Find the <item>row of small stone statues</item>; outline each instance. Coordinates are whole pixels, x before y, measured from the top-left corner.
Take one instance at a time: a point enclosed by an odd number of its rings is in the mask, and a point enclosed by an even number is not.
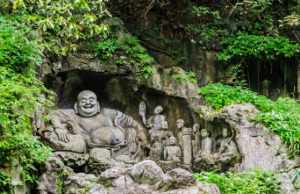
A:
[[[150,144],[151,142],[149,157],[153,160],[160,161],[163,163],[175,163],[182,164],[188,167],[193,167],[193,169],[214,169],[225,170],[231,167],[240,160],[240,155],[236,144],[234,141],[233,133],[227,128],[223,128],[221,137],[214,140],[211,135],[209,130],[205,129],[200,129],[200,124],[194,124],[192,129],[184,126],[184,120],[179,118],[176,122],[177,132],[177,139],[174,135],[168,128],[168,122],[165,115],[163,113],[163,107],[159,105],[155,107],[153,115],[146,119],[146,104],[141,101],[139,108],[139,113],[146,128],[149,128]]]

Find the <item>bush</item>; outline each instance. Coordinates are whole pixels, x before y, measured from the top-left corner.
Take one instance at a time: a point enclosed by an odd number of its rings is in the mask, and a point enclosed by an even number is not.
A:
[[[284,37],[277,36],[251,35],[244,33],[240,33],[235,36],[227,38],[221,43],[223,48],[221,52],[217,56],[220,61],[228,61],[233,59],[237,59],[248,58],[253,57],[257,59],[274,59],[277,57],[291,58],[292,57],[299,53],[300,49],[299,44],[291,42],[286,38]]]
[[[51,101],[40,96],[43,94],[48,95],[50,94],[44,86],[41,81],[36,78],[35,72],[35,68],[41,61],[41,55],[39,49],[35,40],[30,39],[28,33],[28,28],[23,27],[23,31],[18,28],[19,24],[7,22],[1,18],[0,23],[0,169],[10,168],[13,162],[18,160],[22,167],[22,177],[28,182],[32,183],[36,181],[35,173],[36,173],[35,165],[40,164],[46,160],[51,151],[48,147],[42,144],[37,138],[32,136],[32,116],[38,105],[46,107],[51,106]],[[11,175],[1,170],[0,175],[0,192],[9,192]]]
[[[221,175],[214,172],[205,172],[193,175],[199,181],[216,184],[219,187],[222,194],[276,194],[280,194],[279,182],[276,179],[273,174],[265,172],[260,171],[251,171],[247,172],[235,173],[229,172]]]
[[[154,59],[149,55],[144,47],[142,47],[138,39],[132,35],[124,33],[122,36],[118,37],[113,36],[108,38],[105,40],[97,42],[93,47],[98,56],[103,62],[108,63],[114,63],[118,65],[130,65],[136,68],[136,72],[143,77],[147,78],[153,74],[152,66]]]
[[[270,111],[272,108],[272,104],[273,102],[266,97],[257,95],[256,93],[252,91],[239,86],[234,87],[226,85],[224,85],[220,83],[215,83],[217,84],[210,84],[206,86],[199,89],[199,93],[204,96],[205,101],[214,108],[218,110],[219,109],[223,108],[225,106],[237,103],[251,103],[255,105],[259,110],[264,111]]]
[[[247,89],[240,87],[234,87],[217,83],[215,84],[210,84],[206,86],[199,89],[199,93],[203,96],[205,101],[214,108],[218,110],[228,105],[239,103],[251,103],[257,107],[260,111],[254,120],[265,125],[268,128],[280,136],[283,142],[287,144],[290,151],[291,156],[300,154],[300,106],[295,100],[288,98],[280,98],[276,101],[273,101],[264,96],[257,95],[256,93]]]
[[[20,71],[25,70],[30,66],[35,66],[41,62],[41,55],[40,50],[37,46],[36,42],[28,39],[25,37],[30,36],[29,29],[24,26],[17,23],[12,20],[7,20],[3,17],[0,17],[0,62],[1,66],[5,66],[10,68],[18,72],[22,72]]]

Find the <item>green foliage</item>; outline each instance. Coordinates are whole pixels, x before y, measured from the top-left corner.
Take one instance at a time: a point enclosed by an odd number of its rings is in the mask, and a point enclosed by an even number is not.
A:
[[[197,83],[197,79],[195,73],[191,71],[185,72],[187,71],[183,72],[173,75],[174,79],[180,82],[186,82]]]
[[[217,56],[220,61],[228,61],[232,59],[254,58],[259,59],[274,59],[279,56],[285,57],[286,58],[290,58],[294,56],[299,53],[299,48],[300,50],[299,44],[294,43],[290,42],[287,38],[278,36],[278,37],[267,36],[259,35],[252,35],[241,33],[236,36],[225,39],[222,43],[223,49]]]
[[[0,168],[0,185],[1,187],[0,192],[1,194],[4,193],[2,194],[7,193],[2,191],[9,191],[9,188],[11,180],[8,174],[7,176],[7,173],[3,172],[2,173]]]
[[[199,89],[199,93],[203,96],[206,102],[214,108],[216,109],[220,109],[224,107],[225,106],[238,103],[251,103],[255,105],[259,110],[266,112],[271,110],[272,108],[272,101],[267,98],[268,97],[263,96],[259,96],[254,92],[250,90],[243,88],[239,86],[234,87],[226,85],[224,85],[220,83],[215,83],[217,84],[209,84],[206,86]]]
[[[41,81],[36,78],[34,69],[41,61],[41,54],[38,50],[37,44],[27,33],[29,28],[22,27],[24,30],[18,28],[21,24],[16,25],[13,23],[9,25],[7,22],[2,19],[0,21],[0,40],[4,40],[5,44],[0,44],[0,131],[0,167],[8,166],[10,168],[14,159],[19,160],[23,170],[22,175],[25,181],[32,182],[36,180],[34,173],[36,170],[34,165],[42,163],[48,156],[51,150],[45,146],[36,138],[32,136],[32,116],[38,105],[47,107],[52,104],[48,99],[42,98],[42,94],[51,95],[43,85]],[[7,181],[0,180],[0,192],[4,192],[7,187]],[[1,171],[1,177],[5,177],[3,174]],[[8,180],[8,177],[3,180]]]
[[[211,17],[215,19],[221,19],[219,11],[215,10],[216,11],[211,10],[209,7],[203,6],[193,6],[192,9],[192,14],[198,17]]]
[[[254,120],[265,125],[269,129],[278,134],[281,138],[288,146],[291,156],[298,155],[300,154],[300,106],[295,100],[288,98],[280,98],[276,101],[273,101],[264,96],[257,95],[256,93],[247,89],[240,87],[234,87],[221,84],[217,83],[218,84],[210,84],[206,86],[199,89],[199,93],[203,96],[206,102],[216,109],[220,109],[227,105],[239,103],[251,103],[255,105],[260,111]]]
[[[44,48],[51,53],[59,55],[66,55],[70,52],[78,50],[79,46],[83,41],[87,41],[99,37],[106,36],[109,32],[109,25],[103,22],[104,19],[110,15],[105,6],[107,0],[42,0],[44,1],[36,0],[15,0],[13,1],[1,1],[0,6],[0,13],[9,14],[12,16],[17,16],[20,21],[24,22],[33,29],[35,29],[41,37],[40,41],[43,47]]]
[[[199,181],[216,184],[219,187],[222,194],[261,194],[280,194],[279,182],[278,182],[273,174],[265,172],[260,171],[252,171],[239,173],[235,173],[229,172],[221,175],[214,172],[202,172],[193,176]]]
[[[243,70],[243,68],[241,64],[232,64],[228,66],[227,66],[224,71],[224,76],[222,81],[220,82],[225,83],[226,83],[230,85],[238,86],[242,86],[243,87],[247,86],[247,82],[246,80],[247,76]]]
[[[95,51],[100,59],[105,63],[115,63],[118,65],[127,65],[132,66],[136,68],[136,72],[142,76],[142,77],[147,78],[152,75],[153,71],[152,66],[154,59],[149,55],[144,47],[142,47],[138,39],[130,34],[123,34],[119,37],[110,37],[105,40],[97,42],[94,46]]]
[[[19,24],[13,21],[7,20],[3,17],[0,17],[0,64],[7,67],[11,68],[16,71],[20,72],[22,69],[26,69],[29,66],[34,66],[41,62],[40,51],[37,46],[36,42],[28,40],[25,36],[31,36],[29,29],[24,27],[24,25]],[[12,38],[12,34],[17,30],[19,31]]]
[[[255,121],[260,122],[280,136],[284,142],[288,145],[291,155],[300,155],[300,106],[295,100],[287,98],[279,98],[273,105],[272,111],[268,112],[263,112],[259,113],[255,119]]]
[[[185,30],[192,40],[199,45],[203,46],[202,47],[211,49],[212,44],[214,43],[222,37],[226,35],[226,30],[222,21],[220,11],[206,6],[198,6],[194,5],[192,8],[192,14],[195,18],[195,22],[187,24],[185,27]]]
[[[237,14],[241,15],[241,16],[255,19],[259,18],[259,16],[263,17],[263,14],[272,6],[273,0],[243,0],[245,1],[238,2],[234,5],[236,6],[234,12]]]
[[[241,1],[234,1],[220,2],[220,6],[212,3],[203,6],[203,3],[193,3],[191,10],[193,20],[184,27],[189,37],[196,43],[204,48],[213,50],[218,49],[219,42],[221,42],[228,37],[241,32],[255,34],[278,34],[276,26],[274,26],[274,22],[272,10],[273,0],[245,0]]]

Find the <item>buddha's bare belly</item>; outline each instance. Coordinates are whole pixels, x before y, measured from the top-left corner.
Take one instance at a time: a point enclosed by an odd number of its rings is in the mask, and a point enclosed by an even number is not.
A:
[[[101,127],[90,131],[89,135],[90,137],[90,141],[87,142],[89,147],[98,147],[109,146],[120,145],[125,143],[125,136],[121,129],[114,127]]]

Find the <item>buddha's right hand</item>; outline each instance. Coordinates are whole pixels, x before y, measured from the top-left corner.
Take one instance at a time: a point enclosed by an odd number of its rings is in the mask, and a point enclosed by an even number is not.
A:
[[[62,129],[56,129],[56,132],[59,140],[67,143],[68,142],[70,141],[70,137],[69,134]]]

